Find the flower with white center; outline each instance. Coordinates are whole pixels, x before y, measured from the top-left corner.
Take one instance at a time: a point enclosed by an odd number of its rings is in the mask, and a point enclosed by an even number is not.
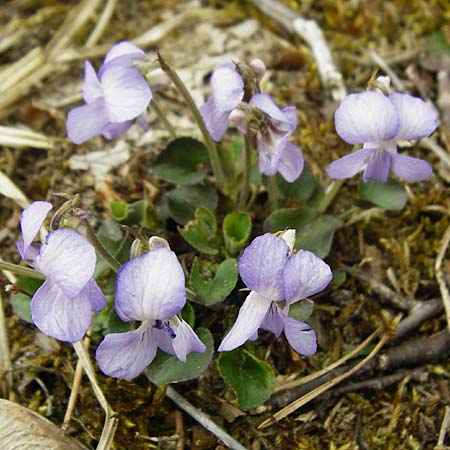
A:
[[[311,252],[302,250],[292,254],[293,244],[295,240],[295,230],[288,230],[280,237],[267,233],[254,239],[244,252],[239,261],[239,273],[245,284],[251,291],[240,310],[236,322],[220,344],[218,351],[231,351],[248,341],[257,339],[259,328],[272,332],[278,337],[283,331],[290,345],[299,353],[305,355],[311,355],[316,352],[317,344],[316,334],[310,326],[289,316],[289,308],[292,304],[324,290],[333,277],[328,265]]]
[[[349,144],[363,144],[362,148],[331,163],[327,170],[328,175],[332,178],[341,179],[352,177],[365,166],[363,181],[373,180],[386,183],[390,169],[397,176],[407,181],[421,181],[432,175],[432,169],[429,163],[418,158],[398,154],[397,147],[397,140],[415,140],[428,136],[436,129],[438,122],[437,113],[427,104],[419,98],[407,94],[393,93],[386,95],[379,91],[368,91],[361,93],[348,95],[341,103],[335,113],[335,124],[338,135]]]
[[[83,86],[83,97],[86,104],[71,110],[68,115],[67,124],[68,137],[76,144],[80,144],[100,134],[109,139],[116,137],[128,130],[134,119],[138,118],[146,109],[152,98],[151,89],[139,70],[133,67],[133,60],[144,57],[145,53],[130,42],[124,41],[113,46],[106,56],[104,62],[97,75],[92,65],[86,60],[85,65],[85,76]]]
[[[96,255],[93,246],[82,236],[73,230],[61,228],[48,234],[45,243],[38,248],[32,247],[32,242],[39,231],[48,213],[52,207],[51,203],[39,201],[32,203],[22,212],[21,223],[23,242],[18,242],[17,246],[23,259],[30,260],[33,267],[48,277],[34,294],[31,301],[31,316],[34,323],[43,333],[56,339],[68,342],[76,342],[83,338],[91,323],[93,312],[101,311],[106,305],[106,300],[102,292],[93,279],[96,260]]]
[[[96,360],[103,373],[116,378],[131,379],[139,375],[154,359],[158,347],[184,362],[189,352],[204,353],[207,349],[191,328],[178,314],[186,303],[185,279],[183,270],[174,253],[167,247],[157,246],[152,250],[125,263],[118,272],[115,291],[115,307],[118,315],[124,321],[141,321],[141,325],[135,331],[107,334],[96,351]]]

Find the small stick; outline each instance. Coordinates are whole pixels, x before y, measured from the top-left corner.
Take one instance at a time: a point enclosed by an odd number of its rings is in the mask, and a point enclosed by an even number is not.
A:
[[[450,224],[446,230],[442,239],[438,254],[435,263],[435,274],[440,290],[444,306],[446,313],[447,325],[450,332],[450,294],[446,284],[445,278],[442,269],[442,264],[448,247],[450,243]]]
[[[183,415],[180,411],[176,410],[175,413],[175,418],[176,432],[178,436],[178,440],[176,448],[176,450],[184,450],[184,432],[183,419]]]
[[[442,422],[441,426],[437,443],[437,446],[443,446],[444,444],[445,438],[450,425],[450,409],[449,405],[446,405],[445,410],[444,418]]]
[[[117,0],[107,0],[105,7],[102,12],[100,17],[96,24],[94,29],[91,33],[85,45],[86,48],[92,47],[96,44],[103,34],[111,18],[115,8]]]
[[[0,294],[0,371],[7,371],[4,382],[0,384],[2,392],[4,398],[9,398],[9,391],[12,386],[12,367],[11,358],[8,341],[5,318],[1,293]]]
[[[166,393],[167,397],[171,399],[178,407],[186,412],[205,428],[213,434],[228,447],[233,450],[249,450],[243,446],[233,438],[215,423],[211,419],[209,416],[198,409],[179,394],[170,386],[167,386]]]
[[[400,78],[396,74],[395,72],[383,58],[375,51],[369,50],[368,52],[369,56],[375,64],[381,68],[390,78],[392,83],[396,89],[403,92],[406,90],[404,85]]]
[[[67,430],[69,426],[76,403],[81,382],[83,371],[83,365],[80,359],[78,359],[76,366],[72,387],[69,399],[68,404],[61,429],[63,435]],[[90,339],[88,335],[84,339],[84,347],[88,350],[90,342]]]

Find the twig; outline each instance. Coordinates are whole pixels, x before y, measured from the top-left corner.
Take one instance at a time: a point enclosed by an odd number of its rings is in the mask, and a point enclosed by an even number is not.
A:
[[[435,274],[440,290],[444,306],[446,313],[447,325],[450,332],[450,294],[446,284],[445,278],[442,269],[442,264],[448,247],[450,243],[450,224],[446,230],[442,239],[438,254],[435,263]]]
[[[82,363],[84,371],[85,371],[90,381],[92,388],[97,399],[105,412],[105,421],[101,436],[96,450],[110,450],[111,445],[118,422],[118,420],[115,416],[115,413],[107,401],[97,382],[94,369],[89,354],[80,340],[72,345]]]
[[[9,398],[9,391],[12,386],[12,366],[8,342],[7,330],[3,306],[2,297],[0,291],[0,370],[8,372],[5,377],[4,382],[0,384],[2,390],[2,394],[4,398]]]
[[[384,71],[389,77],[392,83],[396,89],[403,92],[406,90],[404,85],[400,78],[396,74],[395,72],[386,61],[385,59],[381,57],[378,53],[372,50],[368,50],[368,54],[372,61]]]
[[[342,381],[355,373],[375,356],[380,350],[390,337],[389,333],[385,333],[378,343],[370,353],[370,354],[345,373],[336,377],[311,391],[280,410],[271,417],[262,422],[258,427],[260,429],[265,428],[275,422],[283,419],[318,396],[327,391]]]
[[[450,409],[449,405],[446,405],[445,410],[444,418],[442,422],[441,426],[437,443],[437,446],[442,446],[444,445],[445,437],[449,428],[450,424]]]
[[[111,18],[115,8],[117,0],[107,0],[105,7],[102,12],[102,13],[89,37],[86,42],[85,47],[89,48],[96,44],[103,34]]]
[[[83,370],[83,365],[80,358],[78,360],[76,366],[72,387],[69,399],[68,404],[61,428],[62,433],[64,434],[68,428],[72,417],[73,411],[75,407],[82,378]],[[83,344],[87,351],[90,343],[90,339],[88,335],[85,336]]]
[[[212,433],[229,448],[233,450],[248,450],[233,438],[215,423],[211,419],[209,416],[198,409],[179,394],[170,386],[167,386],[166,393],[167,397],[171,399],[176,405],[187,413],[203,426],[206,429]]]
[[[184,432],[183,419],[183,415],[180,411],[176,410],[175,413],[175,420],[176,432],[178,436],[178,441],[176,446],[176,450],[184,450]]]

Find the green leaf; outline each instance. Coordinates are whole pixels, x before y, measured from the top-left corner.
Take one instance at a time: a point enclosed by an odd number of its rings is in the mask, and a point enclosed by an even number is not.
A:
[[[127,219],[128,215],[128,205],[126,202],[119,200],[114,200],[109,205],[112,216],[115,221],[120,222],[121,222]]]
[[[347,277],[347,275],[345,271],[337,270],[333,270],[333,280],[332,280],[330,288],[333,290],[337,289],[340,286],[346,281]]]
[[[175,356],[159,351],[153,361],[144,373],[152,382],[158,385],[185,381],[199,377],[208,367],[212,359],[214,348],[212,335],[206,328],[199,328],[196,333],[207,348],[206,352],[201,354],[193,353],[188,354],[185,364]]]
[[[225,194],[234,198],[241,188],[241,175],[243,171],[244,165],[242,154],[244,143],[243,137],[241,136],[232,141],[223,143],[223,142],[217,146],[223,172],[224,172],[225,184],[223,191]]]
[[[304,299],[291,305],[289,309],[289,316],[295,319],[303,322],[309,319],[313,312],[314,308],[314,302],[308,299]]]
[[[186,302],[186,303],[181,312],[181,313],[183,320],[187,322],[191,328],[194,328],[195,322],[195,312],[193,306],[189,303],[191,302]]]
[[[190,220],[194,218],[195,210],[199,207],[204,207],[212,211],[217,207],[218,199],[216,191],[211,188],[204,185],[196,185],[192,186],[185,186],[172,190],[166,194],[168,204],[169,213],[174,220],[179,223],[184,225]]]
[[[232,389],[236,395],[240,409],[252,409],[264,403],[270,396],[275,386],[275,374],[271,366],[266,362],[260,360],[243,348],[229,352],[222,352],[217,361],[218,370],[225,381]]]
[[[43,283],[43,281],[34,278],[22,276],[20,276],[17,280],[16,284],[24,291],[30,295],[32,296],[35,292]]]
[[[361,198],[370,202],[387,210],[402,210],[406,204],[408,199],[407,194],[402,184],[396,181],[390,180],[384,183],[381,183],[371,180],[367,182],[360,181],[359,188],[361,194]]]
[[[344,224],[341,220],[333,216],[327,215],[322,215],[313,221],[308,223],[297,232],[296,239],[296,249],[302,249],[311,251],[321,258],[325,258],[328,254],[330,250],[334,234],[336,229],[340,228]]]
[[[107,319],[106,328],[108,333],[120,333],[130,331],[132,330],[132,324],[129,322],[125,322],[120,319],[116,312],[114,307],[111,307]]]
[[[153,173],[166,181],[176,184],[189,185],[198,183],[204,179],[209,169],[209,162],[208,151],[203,143],[190,137],[181,137],[170,142],[164,151],[158,157],[153,166]]]
[[[32,323],[31,313],[30,308],[30,303],[31,299],[29,296],[22,293],[10,294],[10,302],[13,309],[14,313],[22,319],[30,323]]]
[[[225,244],[227,251],[233,256],[237,255],[247,242],[250,236],[252,225],[251,219],[248,213],[235,211],[225,216],[223,224],[223,232]]]
[[[279,194],[285,198],[293,198],[302,202],[306,202],[312,195],[318,183],[316,177],[312,173],[310,166],[306,162],[303,171],[298,179],[292,183],[287,182],[280,174],[276,174],[276,178]]]
[[[216,255],[218,251],[217,225],[215,215],[206,208],[200,207],[195,210],[195,218],[187,223],[184,228],[178,227],[178,230],[184,239],[193,247],[203,253],[210,255]]]
[[[156,230],[162,227],[161,225],[155,209],[151,204],[144,200],[141,200],[128,204],[122,201],[113,201],[110,205],[110,209],[114,220],[120,223],[128,225],[136,225],[144,227],[150,230]]]
[[[237,260],[233,259],[227,259],[220,264],[216,269],[216,265],[208,261],[201,261],[196,257],[193,263],[188,281],[188,287],[198,296],[191,301],[205,305],[212,305],[221,302],[230,294],[237,284],[238,276]]]
[[[294,228],[297,232],[307,224],[310,223],[316,219],[318,215],[318,211],[311,208],[303,207],[305,208],[297,209],[288,208],[276,210],[272,213],[269,216],[265,221],[263,227],[264,231],[273,233],[279,231],[289,228]]]

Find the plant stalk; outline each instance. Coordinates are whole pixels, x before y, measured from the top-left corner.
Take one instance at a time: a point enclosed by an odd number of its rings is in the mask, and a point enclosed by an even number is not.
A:
[[[318,210],[320,213],[324,213],[335,197],[344,183],[344,180],[333,180],[331,184],[326,188],[325,194],[321,201],[319,205]]]
[[[248,198],[249,193],[250,177],[251,155],[251,143],[249,137],[245,134],[244,147],[244,169],[243,176],[242,189],[239,200],[238,205],[238,210],[245,210],[246,205]]]
[[[33,269],[28,268],[4,261],[0,261],[0,269],[9,271],[16,274],[20,276],[24,276],[36,279],[45,280],[46,276],[42,273]]]
[[[175,131],[164,112],[160,106],[158,101],[154,98],[152,100],[152,107],[159,118],[168,132],[171,140],[176,139],[177,135]]]
[[[268,182],[268,191],[270,210],[272,212],[278,209],[277,188],[276,181],[276,177],[275,175],[273,176],[267,176]]]

